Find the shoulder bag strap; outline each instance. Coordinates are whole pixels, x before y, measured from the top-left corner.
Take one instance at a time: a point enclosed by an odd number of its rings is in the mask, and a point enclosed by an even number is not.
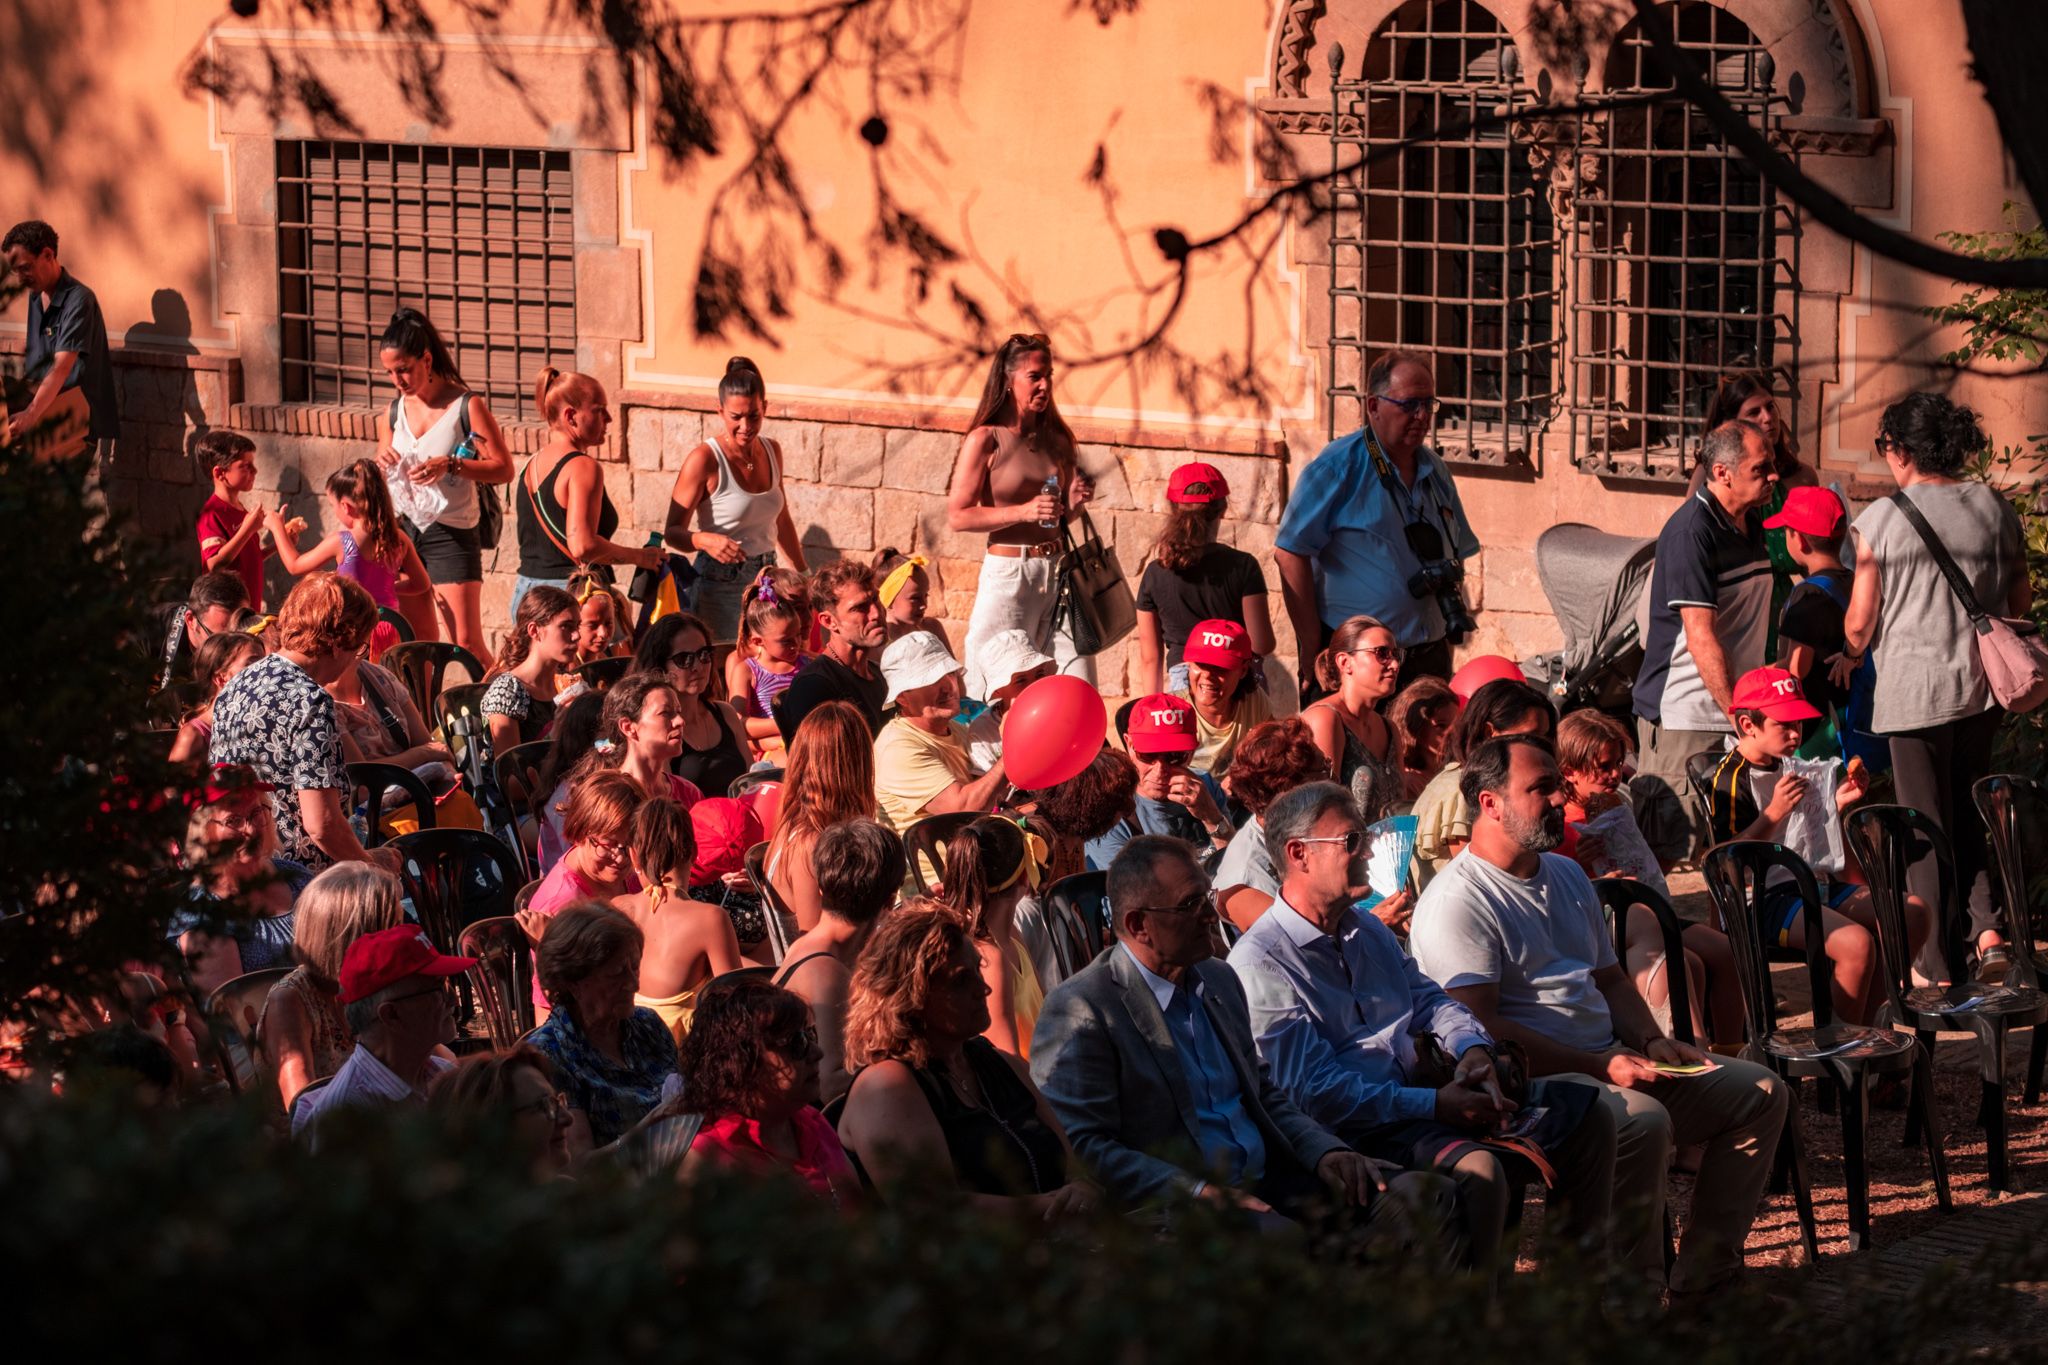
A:
[[[531,475],[536,457],[530,458],[521,482],[544,532],[556,548],[574,565],[581,566],[583,562],[576,557],[566,542],[566,535],[554,525],[539,494],[537,483]],[[550,477],[558,477],[563,468],[576,458],[590,458],[582,452],[573,452],[558,463]]]
[[[1892,495],[1890,499],[1919,534],[1930,554],[1973,623],[1981,625],[1987,615],[1981,608],[1970,585],[1918,508],[1902,489]]]

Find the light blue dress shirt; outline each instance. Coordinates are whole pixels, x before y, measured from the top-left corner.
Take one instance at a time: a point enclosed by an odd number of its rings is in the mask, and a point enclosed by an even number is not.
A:
[[[1334,936],[1324,932],[1279,898],[1232,949],[1228,961],[1245,986],[1258,1050],[1273,1078],[1311,1118],[1339,1132],[1435,1116],[1435,1090],[1407,1084],[1417,1061],[1416,1033],[1433,1032],[1453,1056],[1493,1042],[1475,1016],[1419,970],[1389,929],[1371,915],[1347,909]]]
[[[1194,1105],[1205,1171],[1226,1186],[1239,1187],[1262,1178],[1265,1168],[1264,1140],[1244,1105],[1241,1081],[1205,1008],[1188,990],[1150,971],[1121,943],[1117,950],[1125,953],[1150,988],[1167,1022]]]
[[[1401,501],[1391,496],[1374,469],[1361,429],[1328,445],[1303,470],[1288,499],[1275,542],[1278,548],[1312,560],[1316,573],[1320,619],[1333,628],[1355,614],[1371,615],[1386,625],[1402,646],[1412,648],[1444,638],[1445,624],[1433,598],[1412,598],[1406,586],[1422,564],[1409,546],[1404,529],[1412,518],[1428,522],[1444,538],[1447,555],[1461,561],[1479,554],[1480,545],[1467,520],[1452,475],[1432,450],[1418,450],[1415,481]]]

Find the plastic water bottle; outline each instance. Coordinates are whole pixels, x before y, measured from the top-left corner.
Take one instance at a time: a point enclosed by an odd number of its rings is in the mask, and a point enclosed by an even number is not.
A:
[[[1058,498],[1061,490],[1060,478],[1056,475],[1046,477],[1042,490],[1044,495]],[[1059,518],[1056,514],[1052,519],[1039,521],[1041,528],[1056,529],[1061,524]]]

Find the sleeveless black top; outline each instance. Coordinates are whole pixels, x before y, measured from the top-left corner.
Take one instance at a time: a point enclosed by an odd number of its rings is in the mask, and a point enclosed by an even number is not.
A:
[[[749,770],[751,763],[741,749],[730,724],[715,712],[719,727],[719,739],[707,749],[692,749],[686,736],[682,739],[683,751],[671,765],[671,771],[693,783],[707,797],[724,796],[734,780]]]
[[[989,1041],[979,1037],[966,1042],[965,1053],[980,1088],[986,1109],[967,1106],[946,1078],[929,1069],[910,1068],[944,1134],[958,1180],[963,1187],[981,1194],[1018,1196],[1049,1193],[1067,1183],[1065,1148],[1057,1134],[1040,1120],[1032,1092]]]
[[[563,470],[577,459],[595,458],[578,451],[563,458],[545,478],[537,480],[537,493],[529,493],[529,481],[525,476],[520,477],[517,513],[517,536],[520,559],[519,572],[530,579],[565,580],[575,571],[576,565],[549,534],[549,525],[567,544],[568,512],[555,495],[555,486]],[[620,524],[617,512],[600,475],[596,533],[600,539],[611,539]],[[545,512],[548,524],[543,524],[540,512]]]

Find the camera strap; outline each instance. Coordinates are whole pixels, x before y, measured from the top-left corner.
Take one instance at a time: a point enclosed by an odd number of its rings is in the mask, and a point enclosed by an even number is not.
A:
[[[1411,548],[1421,560],[1455,558],[1456,537],[1448,508],[1432,494],[1425,493],[1425,499],[1434,504],[1443,526],[1441,532],[1424,516],[1414,514],[1411,500],[1390,460],[1379,443],[1370,423],[1361,426],[1368,456],[1382,485],[1403,516],[1405,533]],[[1436,554],[1428,554],[1414,541],[1417,530],[1441,537],[1441,547]],[[1418,462],[1417,478],[1419,483],[1423,473]]]

